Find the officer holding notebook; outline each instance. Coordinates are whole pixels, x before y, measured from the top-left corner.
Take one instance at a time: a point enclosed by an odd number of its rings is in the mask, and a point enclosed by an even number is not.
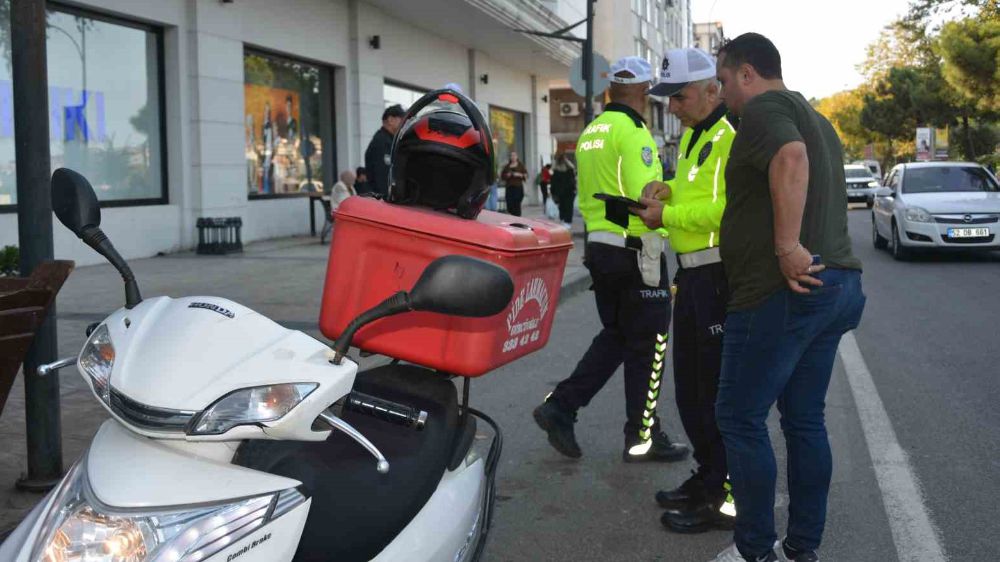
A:
[[[669,109],[687,129],[681,139],[675,178],[666,184],[651,184],[641,200],[648,208],[637,211],[649,228],[667,227],[670,232],[670,242],[678,261],[675,285],[673,360],[677,405],[685,431],[693,446],[697,469],[681,486],[655,494],[658,503],[667,509],[660,521],[669,529],[686,533],[733,528],[735,511],[727,478],[726,450],[715,419],[715,407],[721,369],[723,329],[729,292],[719,249],[719,231],[726,200],[725,168],[736,133],[736,124],[721,100],[714,59],[699,49],[674,49],[667,52],[662,62],[660,81],[649,93],[669,98]]]
[[[670,317],[670,292],[664,248],[665,230],[647,228],[639,217],[631,215],[622,200],[598,200],[594,195],[638,200],[647,184],[663,177],[656,145],[642,117],[652,76],[651,64],[639,57],[625,57],[611,67],[610,100],[602,114],[585,128],[577,143],[576,156],[578,176],[579,205],[588,233],[587,261],[602,327],[570,377],[562,381],[534,412],[535,421],[547,433],[550,444],[560,453],[576,459],[582,455],[573,430],[578,410],[588,404],[620,366],[624,364],[626,411],[623,459],[627,462],[681,460],[689,453],[686,445],[673,443],[661,429],[656,412],[661,386]]]

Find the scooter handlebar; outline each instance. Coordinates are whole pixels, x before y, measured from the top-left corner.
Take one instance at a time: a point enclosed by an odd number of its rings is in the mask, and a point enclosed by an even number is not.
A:
[[[356,391],[351,391],[344,403],[344,409],[356,413],[368,415],[387,422],[421,431],[425,424],[428,415],[426,411],[419,410],[413,407],[376,397]]]

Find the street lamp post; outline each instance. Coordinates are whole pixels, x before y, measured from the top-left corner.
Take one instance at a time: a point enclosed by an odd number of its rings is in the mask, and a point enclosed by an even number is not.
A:
[[[586,33],[586,39],[583,45],[583,60],[582,67],[583,77],[585,81],[585,125],[589,124],[594,118],[593,97],[594,97],[593,86],[593,7],[595,0],[587,0]]]
[[[21,276],[29,276],[40,263],[53,258],[52,204],[49,186],[51,169],[49,139],[48,93],[46,51],[46,2],[39,0],[11,0],[11,64],[13,88],[18,224]],[[55,360],[57,351],[55,308],[53,304],[34,339],[23,364],[28,472],[15,484],[21,489],[43,491],[55,485],[61,477],[62,467],[59,382],[56,372],[41,378],[36,370],[39,365]]]

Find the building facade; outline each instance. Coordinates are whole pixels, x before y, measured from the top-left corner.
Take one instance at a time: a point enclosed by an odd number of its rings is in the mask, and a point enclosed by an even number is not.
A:
[[[541,154],[550,154],[549,105],[543,101],[550,80],[563,78],[579,47],[569,43],[515,33],[513,27],[546,30],[567,25],[559,13],[573,14],[571,0],[453,0],[75,0],[71,3],[50,2],[47,35],[49,98],[49,126],[52,166],[78,169],[92,181],[103,207],[103,226],[125,258],[144,257],[193,247],[197,240],[196,220],[201,217],[241,216],[245,241],[309,233],[309,193],[333,184],[339,171],[363,165],[363,155],[387,104],[411,102],[427,91],[457,82],[491,121],[500,159],[517,149],[534,174]],[[0,61],[0,245],[17,244],[17,194],[9,40]],[[55,230],[55,256],[95,264],[100,259],[58,224]],[[0,21],[1,30],[8,38],[10,21]],[[313,217],[322,225],[318,204]]]
[[[722,22],[694,23],[694,46],[707,52],[714,56],[722,46],[726,39],[724,34]]]

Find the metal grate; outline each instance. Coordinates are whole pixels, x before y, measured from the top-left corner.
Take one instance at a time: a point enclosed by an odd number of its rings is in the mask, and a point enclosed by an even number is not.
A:
[[[934,218],[935,222],[943,224],[988,224],[997,223],[1000,217],[993,215],[935,215]],[[969,220],[965,219],[969,216]]]

